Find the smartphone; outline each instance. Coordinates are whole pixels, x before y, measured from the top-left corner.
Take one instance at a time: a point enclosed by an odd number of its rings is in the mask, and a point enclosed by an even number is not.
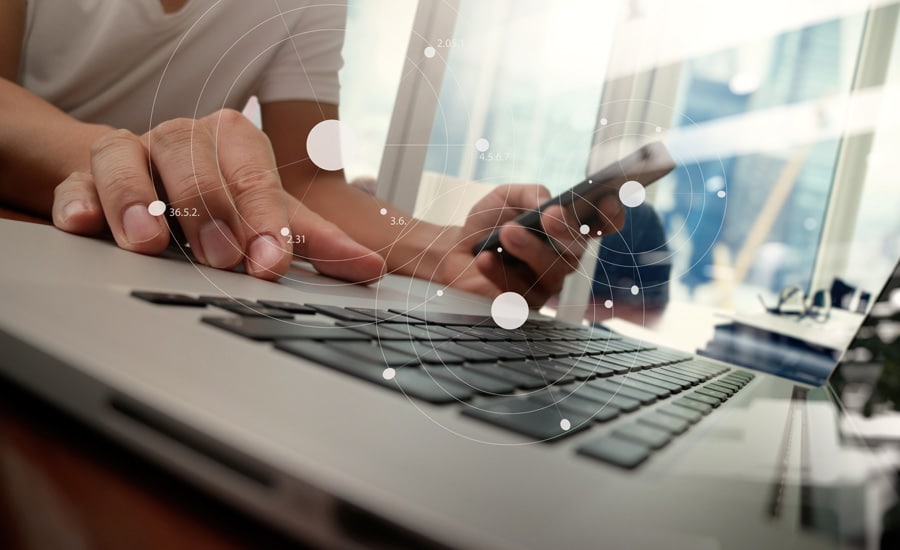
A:
[[[652,142],[590,176],[570,189],[540,205],[537,209],[519,215],[513,221],[522,225],[549,242],[549,238],[543,230],[540,219],[543,211],[554,204],[572,209],[579,219],[591,220],[596,212],[596,206],[605,196],[618,193],[621,186],[628,181],[637,181],[645,187],[672,171],[675,167],[675,163],[663,142]],[[500,247],[499,228],[473,246],[473,253],[477,254],[485,250],[499,251]],[[503,258],[512,261],[513,257],[507,253],[499,252]]]

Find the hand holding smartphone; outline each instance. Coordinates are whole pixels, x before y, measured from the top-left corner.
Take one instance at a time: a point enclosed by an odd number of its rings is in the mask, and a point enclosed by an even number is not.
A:
[[[618,161],[607,166],[570,189],[540,205],[537,209],[520,215],[512,220],[534,232],[547,242],[549,238],[541,225],[541,215],[544,210],[555,205],[570,209],[577,219],[588,220],[592,219],[596,213],[597,206],[603,198],[611,194],[617,194],[621,186],[628,181],[636,181],[645,187],[672,171],[675,167],[674,161],[662,142],[653,142],[642,147]],[[487,237],[478,242],[473,248],[473,253],[477,254],[485,250],[497,250],[500,246],[499,226]],[[511,255],[500,253],[504,258],[512,259]]]

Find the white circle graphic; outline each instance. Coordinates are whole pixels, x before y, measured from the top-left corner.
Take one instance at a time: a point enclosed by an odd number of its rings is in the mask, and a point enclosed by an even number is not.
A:
[[[158,216],[162,215],[165,211],[166,205],[163,201],[159,200],[155,200],[148,205],[148,213],[153,216]]]
[[[568,419],[564,418],[560,420],[560,426],[562,430],[567,431],[571,428],[571,423]]]
[[[646,190],[642,184],[633,180],[625,182],[619,189],[619,197],[621,202],[628,207],[636,207],[642,204],[646,197]]]
[[[334,119],[329,119],[318,123],[310,132],[307,139],[307,152],[310,159],[316,166],[324,170],[333,171],[340,170],[354,157],[356,150],[356,139],[354,133],[346,124]]]
[[[475,143],[475,147],[477,151],[481,152],[485,152],[490,148],[490,143],[487,139],[483,138],[479,138]]]
[[[431,46],[427,46],[424,50],[424,54],[426,58],[433,58],[436,54],[436,50],[435,48]]]
[[[491,311],[491,315],[495,323],[500,327],[509,330],[513,330],[518,328],[524,324],[527,319],[529,314],[529,310],[527,302],[523,296],[514,292],[505,292],[496,297],[492,304]]]
[[[582,224],[580,227],[580,233],[583,235],[587,235],[590,231],[590,227],[586,224]]]

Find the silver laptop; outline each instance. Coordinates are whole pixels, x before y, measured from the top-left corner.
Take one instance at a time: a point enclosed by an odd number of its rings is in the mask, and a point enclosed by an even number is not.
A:
[[[320,276],[298,263],[279,284],[199,266],[177,255],[165,259],[131,254],[103,241],[72,236],[47,226],[0,220],[0,350],[0,374],[211,493],[301,540],[318,546],[369,547],[361,526],[378,526],[382,545],[482,548],[812,548],[877,545],[882,517],[896,494],[883,459],[848,441],[839,421],[845,414],[835,393],[706,357],[699,357],[597,327],[577,326],[536,315],[517,330],[500,329],[491,321],[490,301],[393,275],[372,287],[353,286]],[[896,271],[887,289],[898,286]]]

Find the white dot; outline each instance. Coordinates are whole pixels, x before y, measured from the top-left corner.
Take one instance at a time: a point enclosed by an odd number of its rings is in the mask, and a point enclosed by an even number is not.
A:
[[[814,231],[818,227],[818,223],[816,219],[811,217],[809,217],[804,220],[803,227],[808,231]]]
[[[640,289],[639,288],[637,285],[632,285],[632,288],[631,286],[630,291],[632,295],[636,295],[638,294]]]
[[[592,184],[593,182],[592,178],[591,180],[590,178],[588,181],[589,184]]]
[[[529,314],[529,310],[527,302],[523,296],[514,292],[505,292],[496,297],[492,303],[491,314],[494,321],[499,327],[509,330],[517,329],[524,324],[527,319]]]
[[[280,234],[285,237],[289,236],[290,234],[290,228],[288,227],[284,227],[280,230]]]
[[[424,50],[424,54],[426,58],[433,58],[436,54],[436,50],[435,48],[431,46],[427,46]]]
[[[503,248],[501,247],[497,247],[497,251],[498,253],[502,253],[503,252]]]
[[[597,236],[602,236],[602,230],[599,230],[596,232]]]
[[[715,192],[724,189],[725,185],[725,179],[721,176],[713,176],[706,180],[705,184],[707,191],[711,192]]]
[[[606,125],[608,124],[608,120],[605,118],[601,118],[600,120],[600,124],[602,125]]]
[[[562,430],[567,431],[571,428],[571,424],[569,420],[565,418],[564,418],[560,420],[560,426]]]
[[[583,235],[587,235],[590,231],[590,227],[586,224],[582,224],[580,227],[580,233]]]
[[[723,190],[721,190],[717,192],[717,196],[720,198],[725,198],[726,194],[727,193]]]
[[[656,133],[660,133],[662,132],[662,128],[658,126],[655,129]]]
[[[444,291],[439,289],[438,291],[437,289],[436,295],[440,297],[441,296],[443,296],[444,292]]]
[[[490,146],[490,142],[484,138],[479,138],[475,143],[475,148],[480,152],[484,152],[488,150]]]
[[[165,212],[166,206],[164,202],[160,200],[152,201],[148,206],[148,211],[150,215],[155,216],[160,216]]]
[[[642,204],[646,197],[645,187],[638,182],[633,180],[625,182],[619,189],[619,197],[621,202],[628,207],[636,207]]]
[[[379,212],[380,212],[380,214],[384,216],[385,215],[389,212],[388,211],[386,208],[381,208]]]
[[[388,367],[383,371],[382,375],[385,380],[391,380],[395,377],[396,371],[392,368]]]
[[[306,144],[308,157],[316,166],[324,170],[333,171],[340,170],[354,157],[356,150],[356,141],[354,133],[346,124],[334,119],[320,121],[309,133]]]
[[[613,305],[613,301],[608,299],[604,301],[604,307],[608,309],[612,309]]]

